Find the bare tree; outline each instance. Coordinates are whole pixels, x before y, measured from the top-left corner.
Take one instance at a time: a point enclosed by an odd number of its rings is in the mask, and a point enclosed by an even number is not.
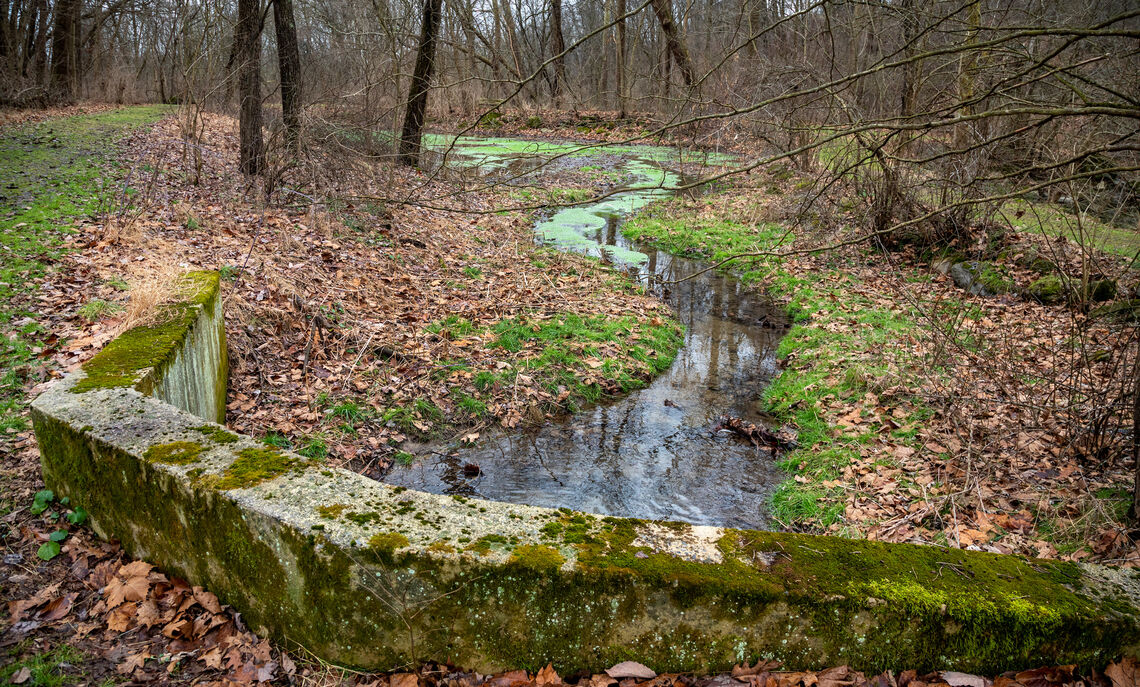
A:
[[[694,81],[694,75],[691,58],[674,18],[671,4],[671,0],[652,0],[651,5],[658,20],[665,38],[668,51],[681,73],[686,86],[692,86]]]
[[[566,85],[565,59],[563,54],[565,50],[562,23],[562,0],[551,0],[550,4],[551,10],[551,30],[550,47],[552,56],[554,73],[552,85],[552,97],[556,105],[560,102]]]
[[[82,8],[82,0],[58,0],[56,4],[52,43],[52,59],[51,68],[53,89],[63,98],[69,100],[74,98],[78,68],[78,36],[80,29],[80,15]]]
[[[283,123],[285,127],[287,139],[291,145],[295,144],[298,138],[300,126],[301,95],[301,74],[299,50],[292,0],[272,0],[274,8],[274,23],[277,43]]]
[[[415,167],[419,161],[422,133],[435,61],[436,41],[442,14],[442,0],[424,0],[420,40],[406,106],[399,147],[399,163]]]
[[[261,9],[259,0],[239,0],[236,40],[240,41],[238,56],[240,113],[239,130],[240,145],[239,156],[239,166],[242,172],[251,176],[260,174],[264,168],[264,146],[262,129],[263,123],[261,85]]]

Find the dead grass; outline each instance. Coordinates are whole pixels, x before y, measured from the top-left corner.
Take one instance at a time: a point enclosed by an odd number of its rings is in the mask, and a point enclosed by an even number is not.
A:
[[[129,285],[129,297],[124,314],[118,326],[118,333],[140,326],[156,324],[161,320],[162,306],[195,295],[187,292],[186,282],[180,278],[186,270],[169,259],[164,259],[160,253],[155,259],[148,261],[143,269],[127,280]]]

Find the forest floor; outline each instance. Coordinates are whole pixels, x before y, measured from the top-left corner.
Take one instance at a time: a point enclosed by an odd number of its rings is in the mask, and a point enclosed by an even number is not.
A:
[[[393,462],[414,460],[402,440],[435,436],[474,441],[492,423],[513,428],[643,384],[668,365],[681,339],[670,310],[598,261],[534,246],[530,213],[494,213],[518,196],[491,189],[453,201],[459,213],[378,199],[447,198],[450,180],[319,153],[284,178],[320,169],[320,203],[260,202],[236,170],[236,121],[207,115],[200,147],[185,146],[182,123],[171,109],[92,107],[47,113],[14,113],[0,119],[1,216],[0,309],[0,531],[3,535],[3,596],[10,606],[0,643],[0,679],[16,684],[226,683],[374,684],[395,687],[556,685],[563,680],[551,671],[480,676],[445,666],[423,666],[413,674],[363,675],[285,651],[255,636],[208,592],[169,578],[94,537],[77,512],[44,493],[26,407],[37,386],[81,364],[138,315],[130,304],[162,291],[156,276],[195,266],[222,271],[232,361],[229,424],[237,430],[375,476]],[[990,299],[967,294],[931,267],[930,256],[846,248],[827,253],[755,258],[732,266],[745,280],[787,302],[797,323],[780,347],[787,366],[766,396],[772,413],[798,428],[800,449],[781,458],[789,478],[773,500],[774,517],[791,529],[1077,560],[1137,564],[1140,554],[1125,518],[1131,466],[1119,453],[1126,442],[1119,433],[1073,441],[1121,381],[1134,333],[1127,326],[1007,293]],[[714,260],[736,253],[812,248],[830,237],[774,230],[793,219],[803,180],[783,167],[750,175],[709,195],[672,201],[629,222],[626,231],[679,253]],[[904,669],[871,678],[843,668],[796,674],[758,665],[723,676],[566,676],[581,685],[710,685],[923,687],[929,684],[973,684],[954,674],[918,676]],[[1071,245],[1040,233],[1011,230],[1003,235],[994,268],[1011,284],[1028,286],[1042,254],[1072,273],[1080,257]],[[605,139],[645,131],[648,122],[616,124],[547,114],[545,123],[516,118],[500,125],[502,134],[526,127],[535,136]],[[1086,683],[1124,687],[1135,683],[1135,665],[1123,662],[1102,675],[1074,676],[1070,666],[997,677],[1004,687]],[[605,189],[569,173],[532,189],[528,198],[554,202]],[[1097,254],[1099,272],[1121,273],[1120,293],[1136,285],[1113,257]],[[54,535],[59,555],[40,555]],[[1067,402],[1076,388],[1086,391],[1080,405]]]

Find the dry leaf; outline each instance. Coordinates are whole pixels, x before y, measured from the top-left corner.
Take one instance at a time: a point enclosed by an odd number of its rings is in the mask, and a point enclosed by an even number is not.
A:
[[[562,680],[553,668],[552,664],[548,663],[548,665],[537,673],[534,679],[534,684],[538,687],[543,687],[547,685],[558,685],[562,684]]]

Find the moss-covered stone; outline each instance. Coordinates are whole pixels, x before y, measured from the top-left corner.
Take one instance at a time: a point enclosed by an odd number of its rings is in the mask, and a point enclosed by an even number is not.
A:
[[[200,444],[186,441],[179,441],[170,443],[155,445],[148,448],[144,454],[144,458],[149,462],[178,465],[186,465],[197,461],[204,448]]]
[[[1115,280],[1107,279],[1098,279],[1089,282],[1087,290],[1087,300],[1093,302],[1105,302],[1115,298],[1117,291],[1117,284]]]
[[[408,547],[410,543],[405,535],[395,532],[377,533],[369,539],[369,547],[373,552],[382,557],[390,557],[393,552],[397,549]]]
[[[317,507],[317,511],[322,518],[327,519],[335,519],[341,516],[348,507],[348,504],[338,503],[339,504],[323,505]]]
[[[542,545],[525,545],[515,548],[509,560],[510,564],[536,573],[549,572],[559,569],[566,562],[566,558],[554,548]]]
[[[1049,275],[1034,281],[1026,289],[1026,295],[1043,304],[1057,304],[1067,301],[1067,290],[1061,278],[1056,275]]]
[[[1002,294],[1011,291],[1013,287],[1013,282],[991,263],[980,263],[978,269],[973,273],[976,279],[989,293],[996,294]]]
[[[212,425],[203,425],[192,429],[203,434],[210,440],[216,444],[225,445],[236,443],[239,439],[239,436],[220,427]]]

